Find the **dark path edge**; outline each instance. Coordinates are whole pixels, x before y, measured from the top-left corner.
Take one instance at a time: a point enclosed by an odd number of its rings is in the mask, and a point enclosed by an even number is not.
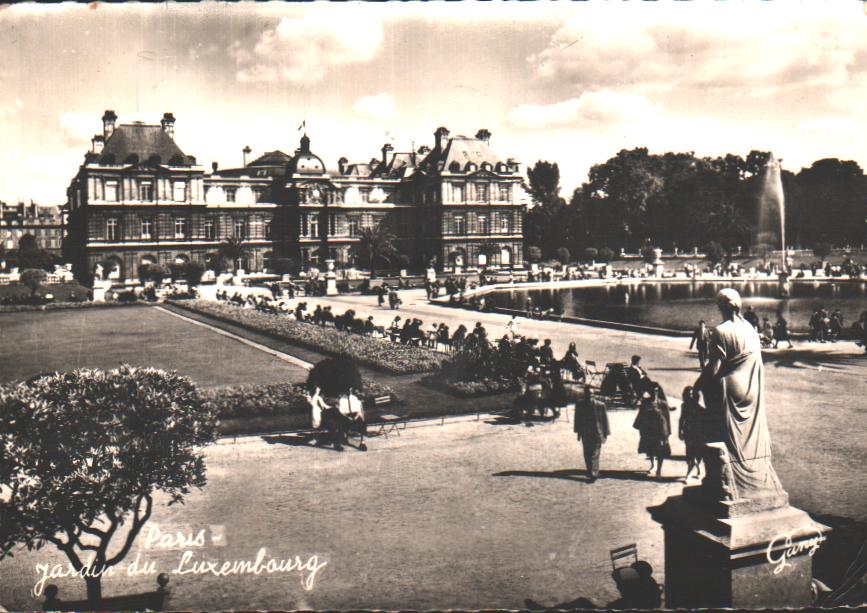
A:
[[[472,398],[459,398],[421,383],[421,379],[431,373],[395,375],[360,364],[358,368],[364,377],[389,386],[394,390],[398,398],[398,405],[384,409],[384,412],[396,413],[411,419],[466,415],[496,412],[504,409],[511,405],[514,394],[504,394]],[[207,324],[281,352],[314,364],[331,355],[287,342],[281,338],[253,330],[249,328],[167,302],[161,304],[162,308],[193,320]]]

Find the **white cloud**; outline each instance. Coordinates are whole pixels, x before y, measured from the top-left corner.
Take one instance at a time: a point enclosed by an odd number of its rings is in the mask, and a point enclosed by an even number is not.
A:
[[[356,116],[376,122],[386,122],[392,120],[396,114],[396,109],[393,101],[391,97],[388,93],[380,93],[380,94],[361,97],[353,104],[353,111]]]
[[[235,77],[242,82],[252,82],[310,84],[322,81],[329,72],[339,67],[372,61],[378,53],[383,39],[383,28],[379,21],[366,14],[349,8],[338,13],[314,8],[299,18],[283,17],[275,28],[264,31],[251,49],[238,40],[229,48],[239,67]]]
[[[85,144],[89,144],[92,137],[96,134],[101,132],[101,125],[97,116],[92,113],[64,112],[59,116],[58,123],[66,140],[66,144],[72,146],[81,146]]]
[[[638,121],[650,121],[659,111],[648,98],[636,94],[620,93],[607,89],[583,93],[578,97],[547,105],[520,105],[512,109],[506,118],[511,126],[521,129],[532,129],[571,128],[594,129]]]
[[[864,17],[855,3],[834,6],[823,13],[809,10],[787,11],[781,6],[749,5],[749,11],[736,4],[678,3],[677,12],[655,2],[651,8],[625,3],[621,8],[606,6],[604,11],[587,10],[566,21],[551,38],[547,46],[528,60],[537,76],[547,81],[563,81],[582,87],[627,86],[643,90],[691,87],[707,90],[737,90],[743,94],[757,87],[771,94],[780,89],[804,85],[825,85],[845,82],[849,77],[847,66],[851,66],[864,37]]]

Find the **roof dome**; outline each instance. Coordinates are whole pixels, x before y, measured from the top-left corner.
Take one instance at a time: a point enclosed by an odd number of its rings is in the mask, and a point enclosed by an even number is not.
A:
[[[305,133],[300,140],[300,148],[296,151],[296,155],[293,157],[288,166],[290,174],[323,174],[326,172],[324,163],[321,159],[310,151],[310,140]]]

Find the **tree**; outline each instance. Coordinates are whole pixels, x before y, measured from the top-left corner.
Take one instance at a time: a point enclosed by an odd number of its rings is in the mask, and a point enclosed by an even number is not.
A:
[[[35,297],[38,290],[45,282],[47,279],[47,275],[45,271],[41,269],[27,269],[22,272],[20,276],[19,282],[29,288],[31,292],[31,297]]]
[[[204,265],[197,261],[186,262],[183,273],[183,276],[189,288],[194,288],[200,284],[204,273]]]
[[[559,247],[556,251],[557,258],[563,265],[567,265],[571,259],[571,255],[569,249],[565,247]]]
[[[813,254],[818,257],[824,262],[831,253],[832,247],[830,243],[826,242],[816,242],[813,248]]]
[[[557,164],[539,160],[528,172],[529,183],[525,187],[532,199],[533,205],[526,214],[523,228],[525,245],[543,245],[543,254],[547,257],[553,256],[557,247],[566,245],[569,241],[569,231],[571,224],[565,221],[569,214],[564,199],[560,197],[560,172]]]
[[[325,396],[337,396],[347,393],[350,388],[362,389],[363,383],[359,370],[354,361],[346,357],[341,356],[323,359],[312,367],[308,375],[306,386],[311,392],[318,386]]]
[[[205,486],[205,466],[201,447],[215,440],[216,420],[212,410],[205,408],[193,383],[185,377],[151,368],[136,368],[125,365],[112,371],[80,370],[43,376],[20,384],[0,387],[0,444],[5,448],[0,460],[0,538],[0,558],[11,556],[13,547],[22,544],[31,550],[52,543],[66,555],[71,565],[86,581],[88,601],[97,605],[102,597],[101,575],[124,559],[152,512],[154,494],[159,491],[168,497],[168,504],[182,503],[191,488]]]
[[[595,248],[589,247],[584,250],[583,254],[585,260],[590,261],[594,261],[598,256],[598,250]]]
[[[654,247],[648,243],[640,250],[640,254],[645,263],[652,264],[656,261],[656,253]]]
[[[608,247],[604,247],[598,250],[598,256],[601,261],[606,262],[610,262],[614,257],[614,251]]]
[[[244,245],[242,239],[235,237],[229,237],[219,245],[217,253],[220,258],[231,263],[233,273],[238,270],[240,260],[248,257],[250,252]]]
[[[713,264],[721,263],[726,257],[726,252],[722,245],[715,241],[711,241],[704,248],[706,260]]]
[[[23,235],[19,238],[18,245],[19,251],[31,251],[39,249],[37,241],[34,235],[28,233]]]
[[[163,280],[167,275],[167,271],[161,266],[155,263],[147,262],[140,264],[138,271],[139,279],[144,282],[150,281],[159,286]],[[109,262],[103,267],[107,270],[111,270],[113,264]]]
[[[396,238],[386,224],[381,222],[374,226],[361,228],[358,233],[359,240],[354,246],[355,253],[363,265],[367,265],[370,269],[371,279],[375,277],[376,266],[377,262],[386,262],[391,263],[397,257],[397,250],[395,246]]]
[[[542,257],[542,253],[541,249],[537,246],[531,246],[527,248],[527,258],[529,262],[534,263],[538,263]]]

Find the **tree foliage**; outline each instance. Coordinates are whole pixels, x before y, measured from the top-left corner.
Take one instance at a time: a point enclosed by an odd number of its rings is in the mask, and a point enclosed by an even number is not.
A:
[[[525,228],[525,245],[541,245],[545,257],[553,257],[559,247],[566,247],[573,253],[583,253],[586,248],[609,247],[617,251],[622,248],[634,253],[649,241],[667,251],[679,248],[686,251],[715,241],[728,253],[761,245],[758,223],[764,172],[771,153],[753,150],[744,157],[731,154],[718,157],[698,157],[693,152],[652,154],[644,147],[619,152],[611,158],[592,167],[584,184],[574,191],[568,205],[559,198],[559,167],[540,161],[528,172],[534,205],[527,213]],[[785,199],[787,244],[799,247],[811,247],[819,241],[856,245],[865,241],[864,205],[867,200],[867,178],[856,162],[824,158],[795,173],[783,170],[782,180]],[[779,249],[779,235],[763,241]]]
[[[44,284],[47,279],[47,273],[41,269],[27,269],[22,272],[19,279],[19,282],[27,287],[31,290],[31,296],[35,296],[39,288]]]
[[[76,572],[100,573],[123,560],[152,511],[156,492],[166,495],[169,504],[180,503],[191,490],[205,485],[205,467],[201,447],[214,440],[217,425],[212,414],[203,407],[196,387],[189,379],[156,369],[124,366],[111,371],[79,370],[42,376],[22,384],[0,386],[0,442],[4,450],[0,461],[0,558],[12,555],[12,548],[23,543],[30,550],[52,543],[63,552]],[[98,602],[101,597],[101,575],[85,577],[89,600]]]
[[[311,392],[318,386],[325,396],[337,396],[347,393],[351,387],[360,390],[363,386],[360,372],[354,361],[345,357],[335,357],[322,360],[312,367],[308,375],[306,386]]]
[[[242,239],[233,236],[226,239],[218,246],[217,257],[221,260],[231,263],[232,271],[236,272],[239,267],[240,260],[249,257],[250,251],[244,244]]]
[[[377,263],[392,263],[398,255],[395,243],[397,239],[386,224],[382,222],[374,226],[361,228],[358,233],[359,240],[353,247],[360,264],[370,269],[371,277],[375,277]]]

